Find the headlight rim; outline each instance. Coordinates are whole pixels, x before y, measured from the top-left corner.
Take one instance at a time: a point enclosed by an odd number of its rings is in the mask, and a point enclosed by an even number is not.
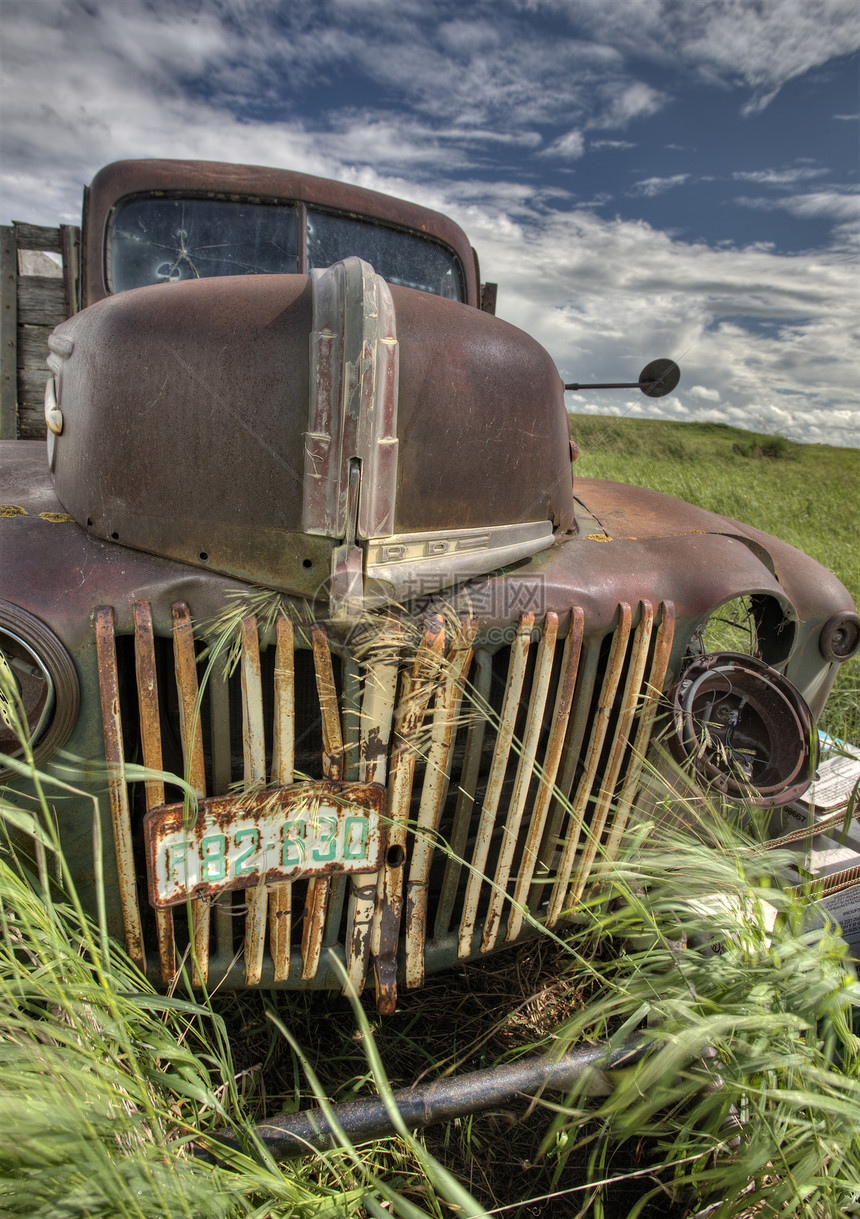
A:
[[[47,761],[69,738],[78,720],[81,700],[80,683],[72,657],[56,634],[41,619],[14,603],[0,598],[0,636],[8,636],[16,640],[30,652],[44,670],[53,686],[53,712],[34,744],[33,751],[34,762],[39,766]],[[0,780],[5,780],[17,773],[9,767],[3,766],[0,754]],[[37,725],[33,733],[39,732],[41,726]]]

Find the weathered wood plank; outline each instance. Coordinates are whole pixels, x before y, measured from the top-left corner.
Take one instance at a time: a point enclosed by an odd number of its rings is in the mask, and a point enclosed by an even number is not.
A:
[[[17,391],[19,410],[30,405],[38,405],[40,410],[44,410],[44,401],[45,385],[50,375],[48,368],[19,368],[17,380]]]
[[[17,253],[14,228],[4,225],[0,231],[0,439],[14,439],[17,434],[17,335],[18,327],[17,304]]]
[[[27,439],[44,438],[47,433],[44,410],[45,385],[50,375],[48,368],[40,369],[19,368],[17,380],[17,415],[18,437]]]
[[[48,352],[48,337],[52,332],[53,327],[49,325],[36,326],[32,325],[19,325],[17,334],[18,364],[19,368],[30,368],[45,369]]]
[[[44,418],[44,410],[38,411],[29,408],[20,412],[18,435],[20,439],[34,440],[45,439],[47,434],[47,430]]]
[[[21,222],[13,221],[17,242],[18,249],[25,250],[44,250],[58,253],[62,253],[61,230],[57,227],[40,226]]]
[[[63,262],[63,273],[65,289],[65,299],[66,313],[69,317],[80,309],[80,228],[76,226],[65,225],[60,228]]]
[[[18,278],[18,293],[17,297],[18,323],[56,326],[66,319],[64,283],[62,277],[32,276],[24,276]]]

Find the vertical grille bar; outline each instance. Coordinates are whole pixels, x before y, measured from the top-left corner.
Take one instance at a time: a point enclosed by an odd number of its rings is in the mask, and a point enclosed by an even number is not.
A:
[[[228,792],[232,778],[231,767],[230,698],[225,656],[219,654],[210,660],[206,691],[208,696],[211,773],[210,791],[211,795],[223,795]],[[234,922],[233,913],[233,894],[229,892],[221,895],[214,905],[214,925],[218,953],[232,952]]]
[[[506,689],[489,777],[467,884],[463,915],[460,924],[458,954],[461,958],[469,955],[477,915],[478,903],[505,773],[511,748],[530,646],[534,615],[527,612],[520,616],[511,653]]]
[[[612,639],[608,662],[586,755],[584,772],[580,780],[565,829],[566,837],[554,884],[552,888],[546,922],[552,928],[560,917],[578,846],[583,822],[596,776],[610,717],[621,678],[631,627],[631,609],[626,603],[619,603],[619,622]]]
[[[323,627],[314,623],[311,633],[318,697],[322,719],[323,750],[322,769],[324,778],[339,779],[343,772],[343,738],[328,636]],[[316,877],[308,882],[302,942],[302,980],[308,980],[314,977],[318,969],[330,884],[326,877]]]
[[[427,706],[436,686],[439,662],[445,648],[445,630],[441,618],[427,623],[411,670],[405,669],[402,674],[394,720],[394,744],[389,771],[389,826],[386,862],[379,879],[377,909],[371,941],[379,1009],[382,1014],[393,1014],[396,1001],[397,954],[403,905],[403,884],[408,825],[419,735]]]
[[[266,786],[266,752],[260,653],[257,623],[255,616],[247,616],[241,620],[241,674],[244,786],[246,790]],[[268,889],[262,882],[246,890],[245,942],[244,946],[245,984],[250,986],[259,984],[261,978],[268,903]]]
[[[387,618],[376,653],[367,664],[359,733],[359,782],[385,784],[388,748],[393,716],[400,648],[400,627],[395,618]],[[370,958],[379,873],[375,872],[352,877],[346,937],[346,962],[349,981],[358,994],[363,988]]]
[[[631,759],[616,806],[616,810],[607,837],[605,856],[609,861],[616,857],[629,814],[639,783],[642,769],[649,744],[659,702],[666,678],[674,635],[675,617],[674,603],[665,601],[661,606],[661,621],[658,630],[650,677],[645,694]]]
[[[112,607],[102,607],[97,610],[95,626],[101,705],[104,730],[110,801],[116,859],[127,948],[129,955],[142,971],[146,968],[140,914],[137,896],[127,785],[125,778],[123,737],[121,718],[119,684]]]
[[[172,606],[175,672],[179,703],[180,730],[185,777],[197,795],[202,798],[206,793],[202,728],[198,704],[198,686],[192,622],[188,605],[178,602]],[[194,955],[192,977],[195,984],[206,981],[208,977],[210,914],[208,905],[199,900],[192,903],[194,940]]]
[[[620,713],[615,728],[609,757],[603,769],[600,787],[591,820],[586,832],[587,841],[580,857],[567,900],[568,907],[574,907],[580,900],[597,853],[627,747],[635,713],[638,705],[651,642],[654,615],[651,603],[641,602],[640,621],[634,636],[633,652],[621,701]]]
[[[546,887],[553,877],[563,835],[563,827],[569,816],[569,802],[580,758],[584,752],[594,690],[599,677],[601,642],[600,638],[591,638],[583,641],[583,650],[580,655],[573,706],[569,722],[569,731],[564,744],[563,763],[551,804],[545,832],[539,850],[535,876],[528,897],[528,908],[538,908],[546,898]]]
[[[467,844],[480,772],[483,744],[487,727],[487,718],[482,714],[473,712],[469,718],[465,748],[465,759],[460,779],[450,843],[450,853],[446,861],[443,881],[437,907],[434,935],[436,939],[443,939],[449,931]],[[492,655],[484,649],[476,649],[474,669],[470,686],[469,700],[477,709],[489,706],[492,677]]]
[[[359,667],[351,653],[347,652],[341,659],[342,696],[341,701],[342,708],[341,719],[344,737],[344,752],[341,779],[348,781],[358,781],[360,758],[359,733],[360,727],[362,683]],[[337,875],[330,878],[328,885],[328,899],[325,930],[323,940],[323,946],[340,944],[341,936],[341,927],[344,903],[348,892],[348,882],[345,876]]]
[[[351,653],[347,653],[342,662],[343,693],[342,698],[343,709],[341,718],[344,738],[343,749],[344,753],[341,778],[348,781],[358,781],[361,757],[360,736],[362,693],[361,673],[358,665]]]
[[[276,651],[274,681],[274,705],[272,783],[279,785],[287,785],[293,782],[295,758],[295,679],[294,634],[292,622],[280,615],[276,624]],[[290,957],[290,927],[292,912],[292,885],[288,883],[270,888],[269,903],[270,947],[274,966],[274,982],[284,981],[289,977]]]
[[[528,899],[549,809],[555,793],[555,783],[562,755],[576,684],[584,630],[584,613],[578,606],[571,611],[571,620],[562,660],[562,674],[559,684],[537,797],[531,816],[520,869],[515,887],[506,936],[506,941],[512,941],[519,934],[523,919],[523,907]]]
[[[444,684],[437,694],[430,742],[415,832],[406,898],[406,923],[405,946],[407,987],[414,988],[423,986],[429,872],[435,843],[435,836],[448,788],[451,758],[458,713],[463,693],[465,676],[471,663],[472,649],[457,638],[448,656],[444,674]]]
[[[535,674],[528,711],[523,744],[504,828],[504,832],[486,917],[481,952],[490,951],[496,943],[508,881],[518,840],[522,817],[534,769],[539,739],[543,728],[545,705],[548,696],[558,629],[558,616],[550,611],[545,617],[541,640],[538,648]]]
[[[140,719],[141,742],[144,766],[151,771],[163,772],[159,700],[151,606],[148,602],[134,602],[133,607],[135,642],[135,662]],[[173,913],[170,909],[158,909],[155,915],[161,977],[162,983],[169,984],[176,970]],[[145,782],[145,798],[147,811],[165,802],[165,788],[161,777],[148,777]]]

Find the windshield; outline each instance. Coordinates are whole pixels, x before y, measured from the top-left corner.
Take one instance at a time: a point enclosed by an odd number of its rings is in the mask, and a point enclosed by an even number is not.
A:
[[[195,198],[171,198],[142,196],[119,205],[109,227],[107,243],[107,281],[113,294],[144,285],[235,274],[292,273],[305,269],[323,268],[353,254],[370,263],[376,272],[391,283],[412,287],[451,299],[463,300],[463,283],[458,261],[450,250],[422,236],[378,225],[370,221],[307,209],[307,267],[299,266],[298,213],[295,204],[267,204]]]
[[[308,209],[307,236],[307,269],[327,267],[347,256],[355,254],[364,259],[389,283],[415,288],[454,300],[462,300],[462,285],[457,261],[450,251],[425,238],[376,225],[361,220]]]
[[[236,274],[297,272],[297,223],[295,207],[251,204],[201,199],[158,199],[145,197],[128,202],[117,211],[108,235],[108,282],[113,293],[149,284]]]

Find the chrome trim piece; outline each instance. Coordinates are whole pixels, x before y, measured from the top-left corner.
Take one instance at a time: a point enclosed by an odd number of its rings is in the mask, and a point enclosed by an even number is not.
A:
[[[398,448],[397,431],[398,355],[394,309],[389,286],[366,262],[352,256],[327,269],[313,271],[313,327],[310,339],[310,399],[308,431],[305,435],[303,519],[303,532],[344,539],[348,530],[349,467],[352,459],[361,462],[361,487],[355,524],[357,535],[366,538],[393,530]]]
[[[552,522],[545,521],[486,527],[482,529],[466,529],[403,534],[371,538],[366,545],[367,554],[365,571],[367,580],[388,584],[392,596],[401,599],[426,594],[492,572],[529,557],[553,545]]]

